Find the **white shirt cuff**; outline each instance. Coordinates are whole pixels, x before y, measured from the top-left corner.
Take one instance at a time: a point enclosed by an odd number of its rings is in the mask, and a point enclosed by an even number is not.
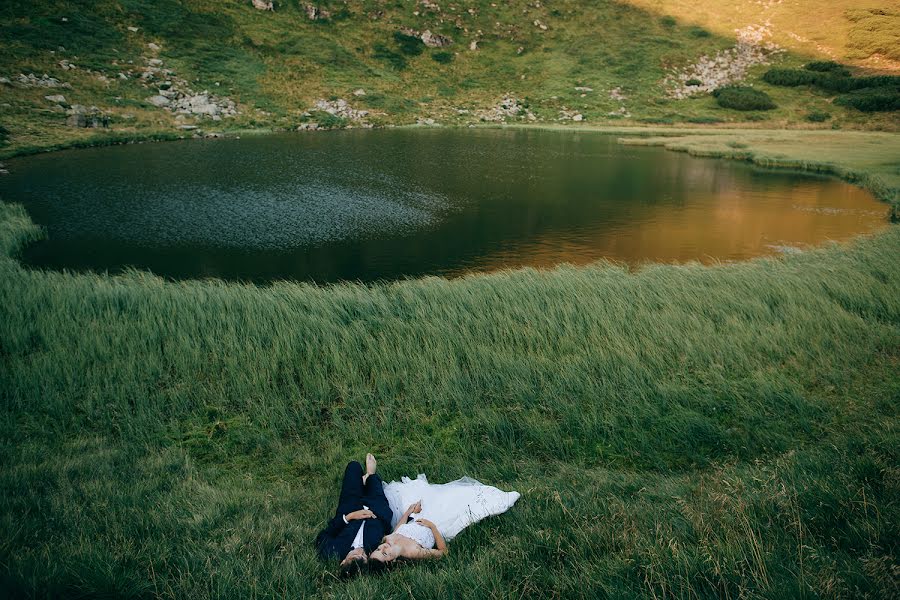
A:
[[[345,524],[349,524],[349,522],[346,515],[342,515],[342,518]]]

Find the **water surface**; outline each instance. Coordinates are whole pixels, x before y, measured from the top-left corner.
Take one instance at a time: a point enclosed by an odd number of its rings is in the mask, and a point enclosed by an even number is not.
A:
[[[173,278],[217,277],[262,282],[284,279],[320,281],[393,279],[431,274],[448,276],[526,266],[549,267],[562,263],[582,264],[605,258],[631,263],[740,260],[846,239],[885,227],[887,208],[865,191],[832,178],[794,172],[761,169],[745,163],[694,157],[661,149],[621,146],[613,135],[528,130],[429,130],[321,132],[71,150],[9,161],[10,175],[0,179],[0,198],[25,205],[33,220],[46,228],[47,238],[24,249],[22,262],[36,267],[117,272],[132,266]]]

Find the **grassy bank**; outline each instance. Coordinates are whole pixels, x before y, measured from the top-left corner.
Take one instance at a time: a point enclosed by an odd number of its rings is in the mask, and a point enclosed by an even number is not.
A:
[[[0,589],[19,595],[166,597],[553,597],[888,597],[896,594],[900,531],[900,470],[897,410],[900,397],[900,228],[845,246],[724,266],[655,266],[632,273],[615,266],[515,271],[449,281],[433,278],[374,286],[279,284],[264,288],[212,281],[171,283],[139,271],[115,277],[24,270],[13,258],[18,247],[41,234],[20,207],[0,204],[0,464]],[[370,450],[379,455],[386,480],[425,471],[436,481],[468,475],[524,494],[511,512],[464,531],[443,562],[404,567],[385,577],[342,583],[314,555],[310,542],[332,508],[343,463]],[[860,140],[828,142],[837,165],[877,178],[897,197],[890,159],[879,161]],[[767,140],[784,140],[771,154],[802,165],[809,142],[770,132],[742,133],[745,152],[764,152]],[[665,139],[679,147],[729,147],[727,134]]]

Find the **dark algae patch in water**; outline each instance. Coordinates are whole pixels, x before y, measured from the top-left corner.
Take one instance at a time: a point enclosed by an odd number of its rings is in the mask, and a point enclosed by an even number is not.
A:
[[[261,282],[286,279],[321,282],[393,279],[433,274],[450,276],[526,266],[549,267],[563,263],[583,264],[605,258],[631,263],[739,260],[766,254],[795,251],[830,240],[843,240],[884,227],[887,208],[865,191],[836,179],[801,173],[765,170],[745,164],[687,156],[653,148],[619,146],[614,137],[588,133],[541,131],[387,130],[275,136],[68,151],[13,160],[11,175],[0,181],[0,194],[7,201],[22,203],[47,236],[23,250],[22,261],[35,267],[116,272],[132,266],[177,279],[210,277]]]

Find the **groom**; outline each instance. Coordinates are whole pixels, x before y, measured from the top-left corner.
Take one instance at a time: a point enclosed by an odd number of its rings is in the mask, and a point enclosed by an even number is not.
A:
[[[358,462],[352,460],[346,467],[336,513],[325,529],[318,534],[315,542],[318,553],[323,559],[336,558],[341,560],[340,567],[341,575],[346,577],[358,574],[367,564],[369,552],[379,546],[383,537],[391,532],[392,512],[383,490],[382,482],[376,471],[377,462],[371,453],[366,455],[366,474]]]

